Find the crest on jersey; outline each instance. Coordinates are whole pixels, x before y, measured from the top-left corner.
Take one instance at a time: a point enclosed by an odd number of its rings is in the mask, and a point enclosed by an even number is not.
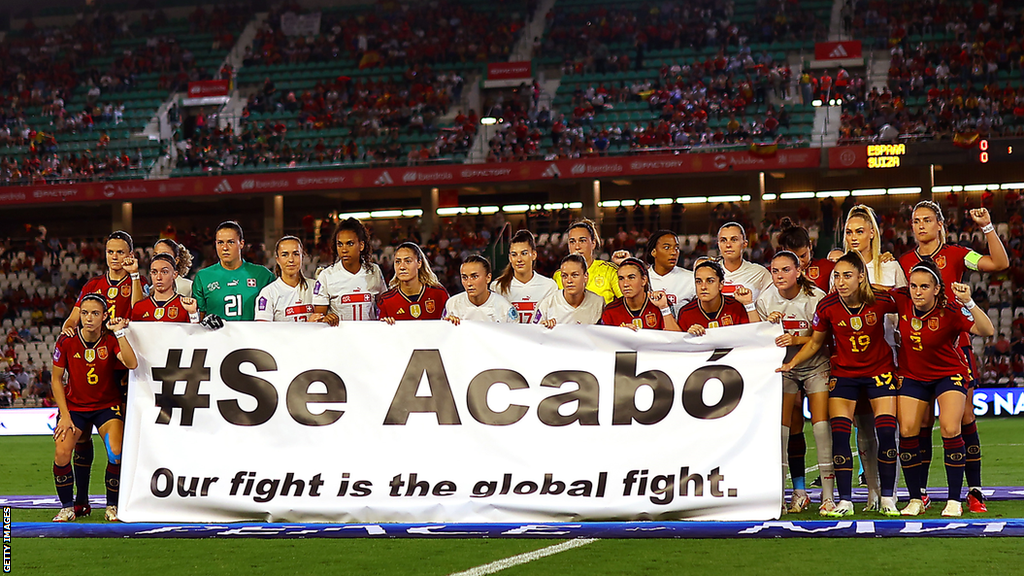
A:
[[[877,321],[877,316],[875,312],[869,312],[865,315],[865,319],[868,325],[871,326],[875,325]]]
[[[110,287],[107,291],[107,298],[115,298],[118,294],[118,288],[116,287]]]
[[[100,346],[97,350],[98,355],[100,360],[105,360],[109,357],[108,348],[105,346]]]
[[[257,285],[256,279],[252,278],[248,278],[250,279],[247,279],[247,286],[251,288],[255,288]]]
[[[595,278],[594,279],[595,286],[599,287],[603,287],[605,283],[605,279],[599,276]]]
[[[656,315],[652,312],[645,315],[644,319],[645,323],[648,328],[653,328],[657,326],[657,319]]]
[[[812,266],[807,269],[807,277],[812,280],[817,280],[820,275],[820,268],[817,266]]]
[[[911,325],[914,331],[920,331],[923,325],[923,324],[920,319],[914,317],[911,321]]]
[[[733,325],[733,320],[731,316],[732,315],[726,315],[722,317],[722,325],[724,326],[728,326]]]
[[[435,312],[435,302],[431,299],[429,299],[425,301],[425,308],[427,312],[431,314]]]
[[[121,285],[120,292],[122,297],[126,297],[130,296],[131,292],[131,284],[127,283],[122,286]]]
[[[85,360],[90,363],[94,361],[96,357],[96,351],[92,349],[87,349],[85,352]]]
[[[639,318],[634,318],[631,323],[634,327],[638,329],[642,329],[643,327],[643,321]]]
[[[178,308],[174,307],[173,307],[167,310],[167,316],[172,320],[176,319],[178,315]]]
[[[710,321],[707,327],[708,328],[715,328],[719,327],[719,323],[716,321],[712,321],[711,323]]]
[[[939,255],[934,258],[935,263],[940,269],[944,269],[947,263],[945,255]]]
[[[862,330],[863,324],[862,320],[859,316],[851,317],[850,322],[851,327],[856,331]]]
[[[161,320],[164,316],[165,310],[162,308],[158,308],[154,310],[154,314],[153,315],[156,320]]]
[[[928,326],[931,331],[937,331],[939,328],[940,320],[937,316],[929,319]]]
[[[422,312],[421,308],[419,304],[412,304],[409,309],[411,314],[414,318],[418,318]]]

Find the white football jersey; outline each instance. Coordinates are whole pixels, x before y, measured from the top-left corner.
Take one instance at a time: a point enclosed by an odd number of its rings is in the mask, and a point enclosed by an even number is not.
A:
[[[818,303],[826,296],[825,292],[816,287],[809,296],[802,288],[792,300],[785,299],[774,285],[762,292],[754,304],[763,321],[767,321],[769,315],[774,311],[784,314],[780,324],[785,333],[795,336],[808,337],[813,333],[812,323]],[[817,353],[794,370],[794,376],[798,378],[817,373],[829,362],[828,346],[822,346]],[[790,361],[803,346],[797,345],[787,347],[785,362]]]
[[[722,294],[733,295],[736,288],[741,285],[746,287],[752,291],[752,296],[755,302],[762,291],[766,290],[772,283],[770,272],[764,266],[752,263],[743,259],[740,267],[736,270],[732,272],[725,268],[725,281],[722,288]]]
[[[674,317],[678,316],[679,310],[696,297],[693,272],[680,267],[675,267],[667,274],[663,276],[657,274],[652,265],[649,269],[650,284],[653,291],[665,290]]]
[[[493,292],[506,298],[517,310],[519,317],[519,322],[529,324],[538,322],[537,307],[544,298],[558,290],[555,281],[550,278],[535,273],[529,282],[523,283],[513,276],[507,293],[499,292],[497,280],[492,281],[490,288]]]
[[[566,301],[563,292],[559,290],[546,297],[538,306],[541,321],[554,319],[558,325],[565,324],[595,325],[600,321],[605,304],[604,298],[588,290],[584,292],[584,300],[579,306],[574,308]]]
[[[505,298],[495,292],[490,292],[488,299],[483,305],[477,306],[470,301],[467,293],[463,292],[448,299],[442,318],[453,316],[457,317],[464,321],[473,321],[503,323],[518,323],[518,312]]]
[[[306,322],[314,311],[313,304],[313,283],[307,280],[304,290],[300,284],[294,287],[288,285],[280,277],[262,289],[256,301],[255,321],[281,321]]]
[[[375,263],[368,268],[362,266],[356,274],[349,273],[339,261],[322,271],[317,278],[313,290],[313,306],[329,306],[329,310],[338,316],[341,321],[377,320],[376,298],[387,289],[381,270]]]

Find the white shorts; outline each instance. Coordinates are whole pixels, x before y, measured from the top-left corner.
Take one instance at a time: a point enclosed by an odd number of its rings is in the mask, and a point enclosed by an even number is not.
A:
[[[795,377],[791,375],[793,373],[783,373],[783,390],[784,394],[798,394],[801,390],[807,395],[818,393],[827,393],[830,374],[829,370],[826,369],[819,372],[800,378]]]

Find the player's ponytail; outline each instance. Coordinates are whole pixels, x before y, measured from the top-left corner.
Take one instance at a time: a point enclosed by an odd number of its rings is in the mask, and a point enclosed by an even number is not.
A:
[[[192,265],[192,254],[187,248],[175,241],[167,238],[162,238],[155,243],[154,246],[161,245],[167,246],[172,252],[177,272],[180,277],[185,277],[190,270]]]
[[[773,261],[778,258],[785,258],[790,260],[795,268],[798,272],[797,283],[804,293],[808,295],[813,295],[816,286],[811,280],[806,277],[804,273],[800,268],[800,262],[798,256],[790,250],[781,250],[773,256]]]
[[[882,240],[877,218],[873,209],[865,205],[855,205],[850,211],[845,222],[848,228],[851,219],[856,218],[862,218],[872,230],[874,236],[871,240],[870,252],[871,254],[871,265],[877,278],[881,278],[882,274],[881,268],[882,266],[880,255],[880,244]],[[850,249],[849,242],[844,239],[844,247],[848,252]]]
[[[498,293],[503,296],[507,297],[515,273],[510,260],[496,281],[498,289]],[[528,244],[531,251],[536,251],[536,244],[534,236],[529,230],[521,229],[514,234],[509,243],[509,250],[512,251],[512,246],[518,243],[524,243]]]
[[[797,225],[788,217],[783,217],[780,222],[781,231],[777,238],[777,244],[780,249],[790,251],[794,251],[804,247],[811,249],[813,248],[810,236],[808,232],[804,227]]]
[[[842,263],[846,263],[854,267],[860,275],[860,281],[858,289],[859,298],[861,303],[868,305],[874,304],[875,300],[875,294],[870,282],[865,262],[859,252],[850,250],[838,259],[836,264]]]

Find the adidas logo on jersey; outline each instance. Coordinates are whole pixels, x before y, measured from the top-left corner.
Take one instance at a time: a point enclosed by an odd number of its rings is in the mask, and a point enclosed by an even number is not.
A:
[[[558,166],[553,163],[548,166],[548,168],[542,173],[542,177],[558,177],[561,175]]]
[[[829,58],[844,58],[848,57],[848,53],[842,44],[838,44],[829,55]]]
[[[214,193],[220,193],[229,192],[233,191],[233,189],[227,180],[223,179],[214,189]]]
[[[394,180],[386,169],[375,181],[375,185],[382,186],[390,185],[394,184]]]

